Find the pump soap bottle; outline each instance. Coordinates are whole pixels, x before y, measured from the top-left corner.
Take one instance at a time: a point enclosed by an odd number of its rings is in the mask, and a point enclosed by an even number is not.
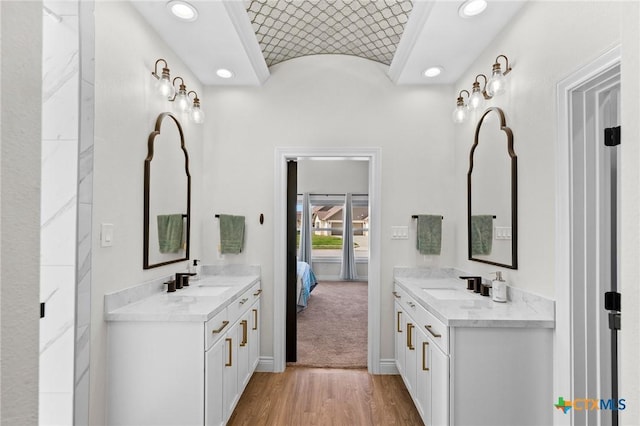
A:
[[[200,273],[201,267],[198,262],[201,262],[197,259],[193,259],[193,263],[189,268],[189,272],[194,274],[196,274],[191,277],[191,280],[198,280],[200,277]]]
[[[507,289],[506,282],[502,278],[502,272],[497,270],[496,275],[496,279],[492,281],[492,298],[494,302],[506,303],[507,299]]]

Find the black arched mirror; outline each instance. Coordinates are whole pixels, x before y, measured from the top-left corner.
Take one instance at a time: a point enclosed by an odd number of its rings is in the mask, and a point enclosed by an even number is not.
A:
[[[144,166],[144,240],[143,269],[149,269],[189,259],[191,182],[188,153],[185,146],[183,130],[177,118],[166,111],[158,116],[155,126],[148,139],[148,151]]]
[[[504,112],[499,108],[494,107],[486,110],[478,122],[475,133],[474,143],[470,151],[470,159],[468,175],[468,259],[517,270],[517,158],[513,146],[513,135],[511,129],[507,127]]]

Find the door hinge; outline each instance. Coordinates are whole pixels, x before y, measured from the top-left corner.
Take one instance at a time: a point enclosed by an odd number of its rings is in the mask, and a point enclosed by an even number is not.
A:
[[[621,328],[621,313],[612,312],[610,313],[609,314],[609,329],[612,330],[620,330]]]
[[[605,146],[615,146],[620,145],[621,141],[621,125],[616,127],[606,128],[604,130],[604,140]]]
[[[621,294],[617,292],[605,292],[604,306],[605,310],[621,312]]]

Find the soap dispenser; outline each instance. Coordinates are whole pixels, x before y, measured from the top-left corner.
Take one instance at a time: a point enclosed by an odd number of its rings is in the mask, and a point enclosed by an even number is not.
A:
[[[503,280],[501,271],[495,271],[496,278],[492,282],[492,298],[494,302],[506,303],[507,299],[507,286],[505,281]]]
[[[200,261],[197,259],[193,259],[193,264],[189,266],[189,272],[196,275],[191,276],[191,280],[198,280],[200,277],[200,271],[201,267],[199,263]]]

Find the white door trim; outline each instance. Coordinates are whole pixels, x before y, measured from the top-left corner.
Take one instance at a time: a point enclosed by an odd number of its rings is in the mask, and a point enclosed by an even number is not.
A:
[[[274,359],[273,372],[284,372],[286,365],[286,341],[285,337],[286,325],[286,210],[287,160],[309,157],[349,157],[366,158],[369,162],[369,206],[370,216],[368,282],[368,369],[371,374],[380,374],[380,269],[381,261],[380,257],[381,207],[380,199],[381,189],[381,148],[333,147],[314,148],[306,147],[277,147],[275,151],[275,166],[274,239],[274,316],[273,343]]]
[[[556,157],[556,240],[555,244],[556,256],[555,290],[556,298],[556,329],[554,341],[554,397],[573,395],[572,380],[573,374],[573,358],[572,311],[573,307],[572,240],[575,236],[571,232],[573,226],[572,193],[574,175],[572,160],[572,142],[574,137],[572,120],[580,119],[572,110],[572,98],[574,90],[621,63],[621,46],[616,46],[558,83],[557,88],[557,102],[558,110]],[[559,410],[554,410],[554,425],[573,425],[573,415],[565,415]]]

